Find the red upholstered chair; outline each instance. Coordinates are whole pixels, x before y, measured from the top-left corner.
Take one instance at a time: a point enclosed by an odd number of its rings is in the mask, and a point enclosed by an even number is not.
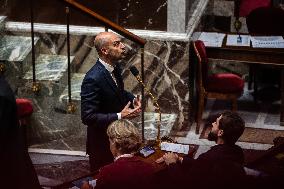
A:
[[[198,102],[196,122],[197,122],[196,131],[198,135],[199,131],[202,118],[202,114],[204,109],[205,103],[205,99],[209,98],[226,100],[230,100],[232,103],[232,110],[235,111],[237,110],[237,99],[242,95],[244,87],[244,80],[235,74],[228,73],[214,74],[208,75],[208,58],[207,58],[205,46],[203,42],[198,40],[193,43],[194,51],[197,57],[197,75],[196,82],[198,97]]]
[[[21,98],[17,98],[16,100],[17,110],[17,114],[19,122],[20,129],[22,132],[23,137],[24,141],[24,146],[27,147],[27,126],[30,118],[33,112],[33,110],[32,101],[27,99]]]
[[[20,126],[26,125],[28,120],[32,114],[33,112],[33,110],[32,101],[27,99],[22,98],[18,98],[16,99],[17,109],[17,113],[19,121]]]

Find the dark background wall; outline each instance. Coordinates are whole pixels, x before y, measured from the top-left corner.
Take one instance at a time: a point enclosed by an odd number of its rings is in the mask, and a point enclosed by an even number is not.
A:
[[[82,0],[78,1],[82,4],[114,22],[127,28],[161,30],[166,30],[167,20],[167,0],[156,0],[149,2],[149,0]],[[66,5],[63,0],[33,0],[34,4],[34,21],[38,23],[42,23],[65,24],[65,7]],[[30,22],[30,0],[0,0],[0,15],[4,15],[8,16],[8,19],[12,21],[17,21]],[[95,20],[72,8],[71,17],[71,24],[76,25],[99,26],[99,25]]]

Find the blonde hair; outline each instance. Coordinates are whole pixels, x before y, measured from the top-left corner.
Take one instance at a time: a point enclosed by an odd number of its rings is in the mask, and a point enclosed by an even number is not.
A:
[[[107,130],[107,134],[113,143],[114,142],[116,148],[122,153],[131,153],[135,152],[139,149],[141,144],[141,140],[139,132],[132,122],[128,121],[130,120],[120,119],[122,120],[117,120],[110,124]]]

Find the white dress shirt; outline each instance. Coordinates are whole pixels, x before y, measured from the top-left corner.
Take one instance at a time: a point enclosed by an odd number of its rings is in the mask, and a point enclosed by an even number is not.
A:
[[[101,59],[99,57],[99,60],[110,74],[116,85],[117,85],[117,82],[112,72],[113,72],[114,68],[113,66],[105,62]],[[117,113],[118,119],[121,119],[121,113]]]

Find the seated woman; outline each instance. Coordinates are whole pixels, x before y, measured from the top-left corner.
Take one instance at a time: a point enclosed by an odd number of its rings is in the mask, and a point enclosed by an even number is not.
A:
[[[114,157],[114,162],[101,168],[96,176],[97,180],[95,188],[105,188],[109,189],[114,188],[118,189],[123,188],[150,188],[154,174],[154,167],[150,164],[143,161],[134,155],[140,147],[141,143],[141,139],[137,128],[130,121],[122,119],[123,120],[117,120],[110,124],[107,130],[107,134],[109,138],[110,144],[110,149]],[[86,182],[82,188],[90,188]]]

